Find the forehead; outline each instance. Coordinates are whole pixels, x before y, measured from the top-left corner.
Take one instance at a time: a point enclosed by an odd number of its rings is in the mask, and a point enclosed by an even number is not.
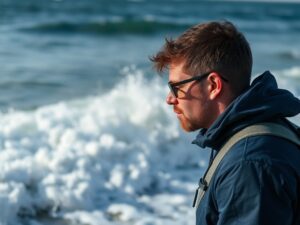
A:
[[[176,61],[171,63],[170,62],[169,69],[169,81],[170,81],[174,82],[179,81],[183,79],[189,78],[191,76],[184,70],[185,62],[183,61]]]
[[[170,62],[169,67],[170,69],[181,68],[183,68],[185,64],[185,60],[183,59],[174,59]]]

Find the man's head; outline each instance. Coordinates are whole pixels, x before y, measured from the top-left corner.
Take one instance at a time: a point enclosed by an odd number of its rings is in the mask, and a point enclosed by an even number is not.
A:
[[[188,131],[192,131],[201,128],[208,128],[231,101],[245,90],[249,86],[250,82],[252,66],[252,57],[251,50],[247,41],[243,35],[229,22],[211,22],[203,24],[197,25],[189,29],[175,40],[167,39],[163,49],[151,58],[157,70],[161,72],[165,69],[169,69],[169,86],[178,93],[178,96],[174,96],[174,92],[167,97],[167,103],[174,106],[174,110],[177,114],[183,128]],[[176,85],[177,82],[195,77],[201,74],[204,76],[199,79],[192,80],[182,84]]]

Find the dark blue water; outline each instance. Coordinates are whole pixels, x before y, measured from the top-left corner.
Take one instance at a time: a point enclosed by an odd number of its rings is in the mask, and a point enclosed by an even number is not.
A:
[[[161,46],[165,37],[176,36],[192,25],[210,20],[218,20],[225,19],[234,22],[245,34],[252,46],[254,57],[254,75],[267,69],[278,71],[295,69],[296,77],[300,76],[299,68],[300,56],[300,4],[295,3],[225,2],[186,0],[188,1],[159,1],[89,0],[63,0],[59,1],[41,0],[0,0],[0,110],[16,109],[29,110],[44,105],[66,100],[105,93],[114,87],[124,76],[124,68],[135,68],[141,70],[148,77],[156,76],[148,57],[155,53]]]

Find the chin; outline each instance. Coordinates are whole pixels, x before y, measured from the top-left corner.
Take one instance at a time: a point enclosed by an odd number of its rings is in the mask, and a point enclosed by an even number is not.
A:
[[[197,130],[200,129],[200,127],[199,129],[197,125],[197,127],[192,125],[193,124],[182,123],[181,121],[181,127],[184,131],[188,132],[192,132]]]
[[[184,131],[188,132],[192,132],[200,129],[203,128],[199,122],[197,123],[195,120],[194,122],[188,119],[183,115],[180,116],[182,117],[178,117],[181,127]]]

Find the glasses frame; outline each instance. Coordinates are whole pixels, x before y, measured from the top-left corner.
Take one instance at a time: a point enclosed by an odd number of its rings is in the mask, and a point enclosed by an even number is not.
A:
[[[168,86],[171,92],[174,97],[178,98],[178,90],[180,90],[176,87],[193,81],[200,81],[207,77],[212,72],[208,72],[206,73],[205,73],[195,76],[191,78],[176,82],[172,82],[170,81],[168,82]],[[228,79],[224,78],[224,77],[219,75],[223,81],[228,82]]]

